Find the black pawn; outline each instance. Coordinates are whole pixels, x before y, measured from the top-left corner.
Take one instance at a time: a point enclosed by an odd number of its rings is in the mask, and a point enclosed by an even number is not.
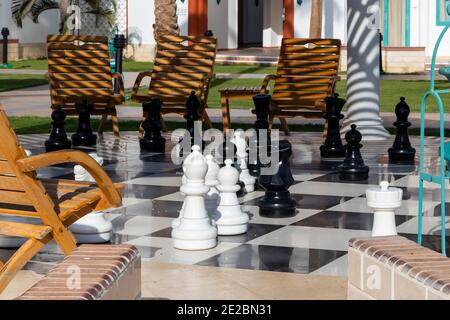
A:
[[[368,180],[369,167],[364,165],[364,161],[361,155],[360,149],[363,147],[361,143],[362,137],[361,133],[357,129],[356,131],[357,125],[351,125],[351,129],[345,136],[345,140],[347,141],[345,158],[342,164],[338,168],[339,176],[341,180],[355,181]]]
[[[72,135],[72,141],[74,146],[94,146],[97,140],[97,136],[93,132],[91,126],[90,119],[90,115],[94,108],[95,105],[85,102],[83,103],[76,103],[75,108],[79,115],[77,132]]]
[[[340,121],[345,117],[341,112],[346,102],[344,99],[340,99],[338,94],[335,94],[335,97],[326,97],[326,111],[324,114],[324,119],[326,119],[328,124],[327,131],[326,139],[324,145],[320,146],[321,158],[341,158],[345,157],[345,148],[342,142],[340,134]]]
[[[404,97],[401,97],[400,100],[395,109],[397,120],[394,125],[397,129],[395,140],[392,147],[388,150],[390,162],[413,162],[415,158],[416,151],[411,145],[408,134],[408,129],[411,125],[408,119],[410,112],[410,108],[406,102]]]
[[[71,142],[68,138],[64,127],[65,123],[66,116],[64,112],[59,105],[51,114],[52,122],[52,128],[49,139],[45,141],[46,152],[59,151],[57,150],[71,149]]]
[[[161,134],[161,107],[162,103],[159,98],[154,98],[149,102],[143,103],[143,112],[147,115],[145,120],[142,125],[143,130],[144,128],[144,133],[143,137],[139,139],[141,150],[152,152],[165,152],[165,146],[166,140]]]
[[[191,146],[193,146],[195,141],[195,124],[196,122],[201,120],[200,110],[201,104],[194,91],[192,91],[186,102],[186,114],[184,117],[187,121],[186,125],[186,129],[188,133],[190,136],[191,142]]]
[[[249,147],[248,151],[249,155],[248,159],[248,168],[251,175],[255,177],[259,177],[261,164],[260,161],[259,156],[263,150],[261,149],[269,150],[270,146],[269,121],[269,116],[271,113],[270,107],[271,99],[271,95],[255,95],[253,99],[255,107],[251,112],[256,115],[257,119],[254,124],[255,133],[250,139]],[[266,144],[262,145],[260,133],[260,130],[266,130],[267,133]]]
[[[272,149],[272,152],[279,152],[279,161],[277,171],[274,175],[261,175],[259,178],[259,184],[265,189],[265,197],[258,202],[260,216],[271,218],[282,218],[291,217],[296,215],[296,210],[297,202],[292,198],[288,189],[294,182],[290,167],[290,158],[292,154],[292,147],[289,141],[283,139],[279,144],[278,150]]]

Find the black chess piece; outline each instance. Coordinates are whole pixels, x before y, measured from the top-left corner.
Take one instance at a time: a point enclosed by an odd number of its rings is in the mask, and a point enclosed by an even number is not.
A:
[[[347,143],[346,148],[346,153],[345,158],[343,162],[338,168],[339,176],[341,180],[355,181],[368,180],[369,167],[364,165],[364,161],[361,155],[360,149],[363,147],[361,143],[362,137],[361,133],[357,130],[357,126],[353,124],[350,131],[345,135],[345,139]]]
[[[87,102],[82,103],[75,103],[75,109],[79,115],[77,132],[72,135],[72,141],[74,146],[95,146],[97,139],[97,135],[93,134],[90,121],[90,115],[94,108],[94,105]]]
[[[191,142],[191,146],[193,146],[195,142],[195,126],[196,122],[201,120],[200,110],[201,104],[199,100],[196,95],[195,91],[192,91],[186,102],[186,114],[184,117],[187,121],[186,125],[186,129],[188,132],[190,136]]]
[[[282,218],[291,217],[296,215],[296,208],[297,202],[292,198],[288,189],[294,183],[294,179],[292,175],[289,162],[292,154],[292,146],[289,141],[283,140],[279,142],[278,150],[274,147],[272,148],[272,152],[279,152],[279,160],[276,173],[272,175],[261,175],[259,178],[259,184],[265,189],[265,196],[258,203],[260,216],[271,218]]]
[[[71,149],[71,142],[68,138],[64,127],[65,123],[66,115],[62,110],[61,106],[57,106],[51,115],[52,121],[52,128],[49,139],[45,141],[46,152],[59,151],[57,150]]]
[[[271,99],[271,95],[260,94],[253,97],[255,108],[251,112],[256,115],[257,119],[254,124],[255,134],[249,138],[248,159],[248,168],[251,175],[255,177],[259,177],[260,173],[261,164],[259,155],[266,150],[270,150],[270,143],[269,122],[268,118],[271,113],[270,107]],[[264,129],[267,134],[265,143],[262,142],[261,139],[264,135],[264,131],[260,131]]]
[[[338,93],[333,97],[328,97],[325,99],[326,103],[326,111],[324,114],[324,119],[326,119],[328,124],[327,131],[326,139],[324,145],[320,146],[321,157],[326,159],[329,158],[341,158],[345,157],[345,148],[342,142],[340,134],[340,121],[345,117],[341,112],[346,102],[344,99],[340,99]]]
[[[408,129],[411,125],[408,119],[410,112],[410,108],[406,102],[405,98],[401,96],[400,100],[395,109],[397,120],[394,125],[397,129],[395,140],[392,147],[388,150],[389,156],[390,161],[395,163],[402,162],[409,163],[414,162],[416,151],[411,145],[408,134]]]
[[[166,140],[161,134],[161,110],[162,102],[159,98],[155,98],[143,104],[143,112],[147,115],[145,120],[142,125],[143,130],[144,128],[144,133],[143,137],[139,139],[141,150],[152,152],[165,152],[165,146]]]

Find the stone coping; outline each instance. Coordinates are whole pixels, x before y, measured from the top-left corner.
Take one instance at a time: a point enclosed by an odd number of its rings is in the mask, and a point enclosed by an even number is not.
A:
[[[82,245],[75,250],[54,268],[44,277],[16,300],[96,300],[119,299],[136,299],[140,297],[141,270],[140,255],[136,247],[129,245]]]

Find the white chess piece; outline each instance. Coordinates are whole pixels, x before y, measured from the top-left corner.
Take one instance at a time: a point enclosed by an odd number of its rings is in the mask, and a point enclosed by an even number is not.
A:
[[[220,168],[212,155],[206,155],[206,161],[208,166],[208,170],[205,179],[205,184],[211,188],[206,195],[206,208],[209,214],[214,214],[217,208],[218,204],[219,197],[219,193],[216,187],[219,183],[217,178]]]
[[[395,210],[401,207],[402,202],[403,190],[398,188],[389,188],[389,182],[384,181],[380,183],[380,188],[369,188],[366,192],[367,203],[368,207],[373,209],[374,213],[374,219],[372,233],[372,237],[389,236],[397,236],[395,216]]]
[[[106,219],[103,212],[93,212],[88,214],[77,221],[69,227],[77,239],[77,242],[81,244],[86,243],[103,243],[111,240],[112,223]],[[95,179],[81,166],[78,165],[74,167],[75,181],[95,182]],[[95,153],[88,154],[102,166],[105,160]]]
[[[186,185],[186,174],[185,176],[186,167],[185,165],[187,158],[188,160],[192,153],[192,151],[189,155],[187,155],[182,164],[183,175],[181,180],[180,193],[184,196],[183,192],[181,190],[181,185],[182,187],[185,183]],[[179,226],[180,221],[184,210],[185,204],[184,200],[183,203],[179,213],[179,216],[172,221],[172,228],[175,228]],[[195,150],[200,152],[201,148],[199,146],[195,145],[191,147],[191,150],[194,151]]]
[[[207,164],[205,159],[199,150],[195,148],[189,158],[185,159],[186,173],[186,184],[182,185],[180,189],[185,195],[184,210],[178,226],[172,230],[173,243],[175,248],[185,250],[204,250],[212,248],[217,245],[217,229],[212,225],[205,206],[205,195],[210,189],[205,183],[205,178],[208,168]]]
[[[256,179],[250,175],[247,165],[247,144],[243,135],[245,133],[241,130],[237,130],[234,134],[234,139],[231,141],[236,145],[237,153],[236,151],[240,172],[239,180],[243,182],[245,186],[245,192],[254,192],[255,188]]]
[[[236,235],[245,233],[248,229],[249,216],[241,210],[240,204],[236,193],[241,188],[238,184],[239,176],[239,171],[232,166],[232,160],[228,159],[225,162],[225,167],[221,168],[218,175],[219,184],[216,186],[220,193],[220,202],[215,215],[216,224],[217,226],[219,235]]]

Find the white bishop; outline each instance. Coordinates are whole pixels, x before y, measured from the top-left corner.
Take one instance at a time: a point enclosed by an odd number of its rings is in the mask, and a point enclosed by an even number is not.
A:
[[[228,158],[225,162],[225,167],[221,168],[218,175],[219,184],[216,186],[220,193],[220,202],[218,207],[214,216],[219,235],[237,235],[247,232],[249,219],[248,214],[242,212],[236,192],[239,191],[240,187],[237,183],[239,179],[239,171],[232,166],[233,161]]]

